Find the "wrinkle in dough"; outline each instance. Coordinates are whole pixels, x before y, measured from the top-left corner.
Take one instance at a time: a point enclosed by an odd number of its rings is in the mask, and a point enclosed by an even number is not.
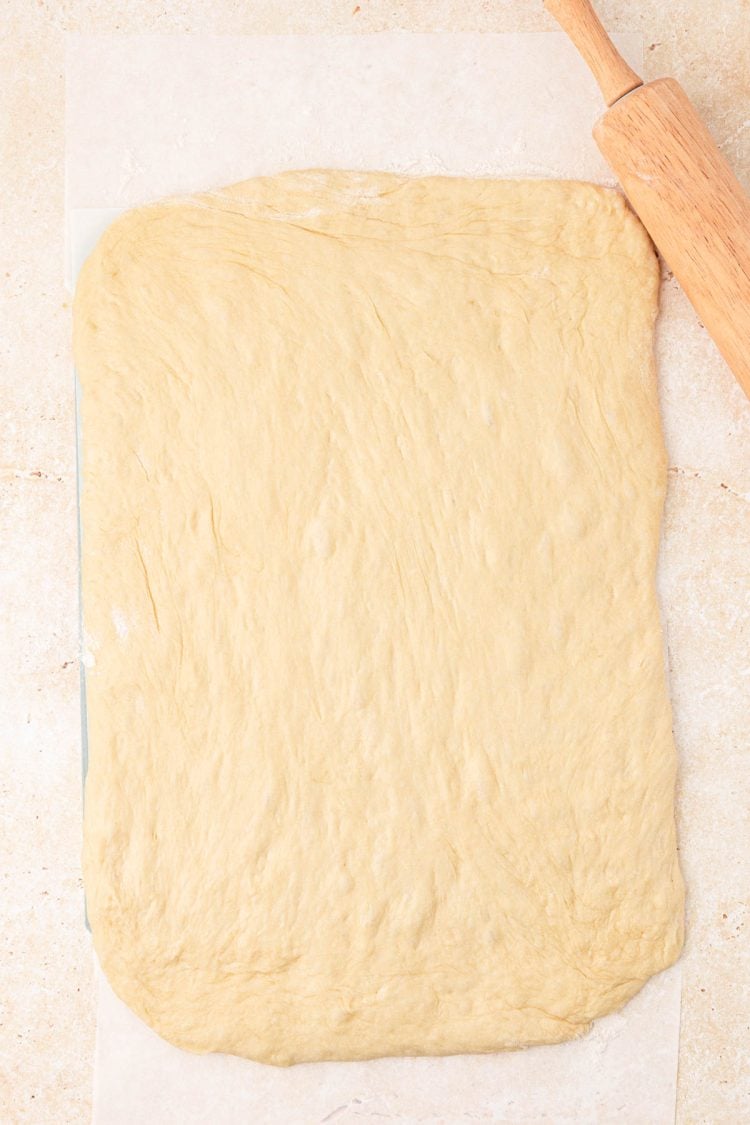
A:
[[[675,765],[654,575],[666,473],[651,351],[659,277],[646,233],[616,193],[585,184],[432,179],[311,171],[255,180],[219,192],[147,206],[123,216],[107,231],[81,273],[75,300],[75,357],[83,392],[83,606],[96,663],[86,671],[90,766],[86,782],[84,868],[88,911],[98,955],[115,992],[166,1039],[193,1051],[226,1051],[268,1062],[487,1051],[569,1039],[624,1002],[680,953],[683,899],[672,813]]]

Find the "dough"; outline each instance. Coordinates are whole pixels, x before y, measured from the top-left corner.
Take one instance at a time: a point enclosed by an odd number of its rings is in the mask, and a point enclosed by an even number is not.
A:
[[[680,953],[683,907],[673,813],[675,763],[654,577],[665,476],[652,355],[658,276],[648,237],[616,193],[583,183],[489,181],[310,172],[249,181],[224,191],[140,208],[114,223],[84,267],[75,302],[75,356],[83,391],[83,601],[91,665],[87,672],[89,764],[85,805],[85,886],[96,951],[116,993],[167,1040],[194,1051],[226,1051],[269,1062],[486,1051],[568,1039],[623,1003]]]

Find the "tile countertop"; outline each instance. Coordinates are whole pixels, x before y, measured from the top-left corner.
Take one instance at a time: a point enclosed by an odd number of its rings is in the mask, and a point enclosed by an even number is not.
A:
[[[259,0],[243,6],[232,0],[12,0],[5,6],[0,71],[4,106],[1,253],[3,371],[0,424],[0,573],[3,580],[0,725],[3,756],[0,817],[2,897],[6,917],[0,936],[0,1018],[5,1046],[0,1065],[0,1118],[4,1122],[76,1123],[90,1121],[94,996],[89,938],[82,924],[80,743],[73,401],[71,392],[69,295],[63,287],[64,123],[64,32],[370,32],[382,30],[544,31],[555,27],[536,0],[306,0]],[[750,712],[750,408],[704,333],[660,382],[670,469],[660,576],[680,764],[678,803],[681,854],[688,895],[677,1121],[684,1125],[750,1122],[750,760],[746,719]],[[609,29],[643,33],[647,78],[670,73],[681,79],[746,187],[750,185],[750,0],[674,0],[667,12],[660,0],[600,0],[599,10]],[[674,344],[694,314],[666,272],[658,349]]]

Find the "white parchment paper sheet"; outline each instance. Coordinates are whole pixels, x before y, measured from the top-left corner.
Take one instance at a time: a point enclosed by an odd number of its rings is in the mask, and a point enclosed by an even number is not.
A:
[[[614,183],[589,134],[602,105],[592,79],[564,35],[499,35],[386,33],[372,36],[69,36],[66,71],[67,200],[70,260],[78,265],[113,211],[171,193],[204,189],[286,169],[316,166],[452,174],[578,178]],[[283,1070],[225,1056],[192,1056],[162,1041],[118,1000],[100,974],[93,1120],[99,1125],[204,1125],[303,1125],[336,1121],[336,1125],[429,1122],[435,1125],[474,1120],[530,1125],[538,1123],[671,1125],[674,1119],[681,976],[679,965],[651,981],[623,1011],[598,1022],[589,1037],[569,1044],[494,1055],[305,1065]],[[619,36],[618,46],[637,69],[641,61],[640,36]]]

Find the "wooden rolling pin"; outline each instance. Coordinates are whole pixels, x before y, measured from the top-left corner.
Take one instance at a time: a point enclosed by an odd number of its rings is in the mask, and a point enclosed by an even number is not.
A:
[[[597,144],[617,176],[629,200],[694,307],[745,392],[750,399],[750,201],[680,85],[670,77],[646,83],[622,59],[603,28],[588,0],[543,0],[546,7],[574,42],[596,79],[609,108],[592,130]]]

